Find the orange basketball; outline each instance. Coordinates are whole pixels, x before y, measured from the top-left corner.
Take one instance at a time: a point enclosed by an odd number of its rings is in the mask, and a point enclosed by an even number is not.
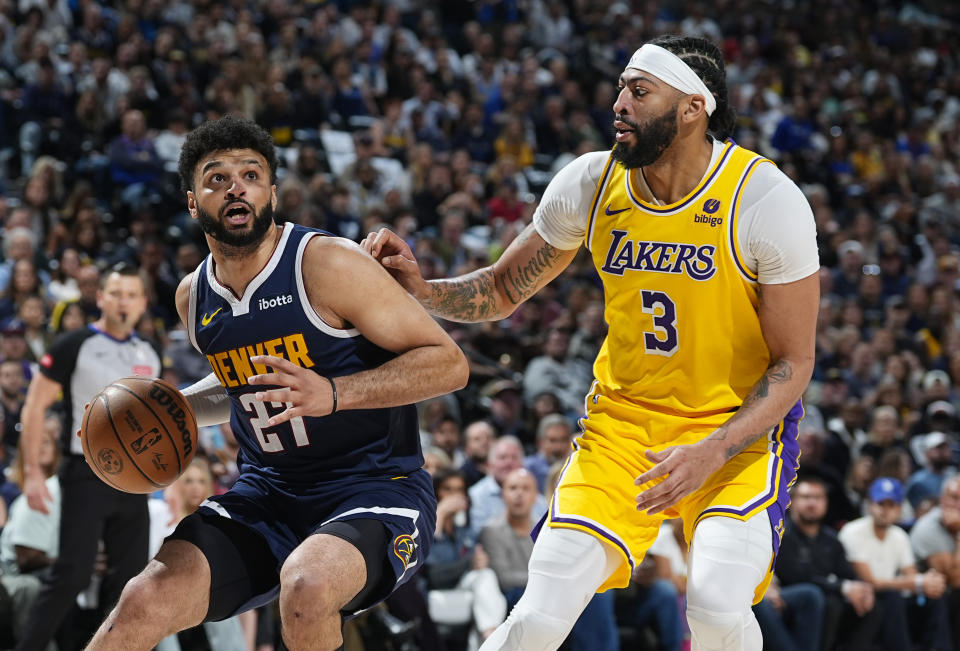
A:
[[[133,376],[119,379],[106,387],[90,401],[81,429],[83,450],[88,464],[103,481],[121,491],[141,494],[154,492],[172,483],[189,464],[197,449],[198,437],[196,418],[188,402],[176,388],[164,380]]]

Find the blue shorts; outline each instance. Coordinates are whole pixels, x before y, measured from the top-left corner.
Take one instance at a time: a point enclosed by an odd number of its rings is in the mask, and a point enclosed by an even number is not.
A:
[[[352,520],[375,520],[382,524],[387,533],[382,559],[388,562],[393,574],[382,581],[385,588],[355,610],[358,612],[385,598],[397,587],[408,580],[424,562],[431,546],[435,525],[437,504],[429,474],[420,468],[408,475],[392,478],[360,477],[315,485],[295,493],[262,476],[251,473],[242,474],[227,493],[206,499],[185,527],[185,519],[170,538],[192,541],[206,554],[211,567],[211,604],[207,619],[219,619],[269,603],[279,593],[279,571],[286,559],[298,545],[325,525]],[[234,576],[214,576],[215,566],[224,567],[222,559],[211,559],[211,555],[219,553],[225,539],[235,540],[245,528],[259,533],[258,547],[242,543],[227,551],[243,556],[244,571],[259,578],[247,583],[236,581]],[[212,539],[195,534],[198,522],[215,523],[222,517],[230,520],[226,538]],[[230,596],[231,605],[225,610],[222,604],[216,604],[218,585],[230,585],[232,592],[247,593]],[[240,573],[235,564],[222,572],[229,574]]]

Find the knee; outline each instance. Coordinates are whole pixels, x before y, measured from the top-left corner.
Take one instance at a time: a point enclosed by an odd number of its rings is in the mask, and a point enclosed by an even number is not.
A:
[[[168,603],[161,596],[161,590],[158,579],[141,574],[128,581],[124,587],[114,612],[118,620],[124,622],[139,622],[148,619],[155,620],[173,614],[164,611],[162,604]]]
[[[315,616],[320,617],[328,617],[339,613],[340,604],[335,603],[330,586],[324,582],[302,565],[288,563],[282,567],[280,576],[281,608],[284,618],[290,617],[294,621],[302,621],[307,617]]]
[[[699,648],[716,650],[740,649],[739,641],[743,631],[749,622],[748,616],[751,611],[741,612],[726,610],[714,610],[688,604],[686,615],[688,624],[693,638],[699,644]]]
[[[796,594],[795,598],[806,608],[821,612],[826,608],[826,598],[823,591],[817,586],[813,584],[797,584],[789,588]]]
[[[505,644],[498,648],[519,651],[530,649],[555,649],[563,642],[572,627],[572,623],[553,617],[538,609],[527,606],[522,599],[511,613],[504,624],[505,632]]]
[[[713,577],[707,576],[698,581],[689,581],[688,586],[687,599],[688,605],[708,611],[717,611],[721,612],[733,610],[738,610],[742,606],[749,606],[749,603],[735,603],[743,600],[734,597],[724,584],[713,579]]]
[[[298,651],[302,649],[339,648],[342,643],[340,626],[341,622],[339,611],[341,604],[336,603],[331,590],[315,574],[308,571],[301,565],[286,564],[281,570],[280,583],[280,612],[282,624],[282,637],[286,647],[293,651]],[[330,647],[320,647],[325,643]]]

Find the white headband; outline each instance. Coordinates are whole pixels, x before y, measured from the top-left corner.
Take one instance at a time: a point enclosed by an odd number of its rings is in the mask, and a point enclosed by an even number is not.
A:
[[[645,71],[654,75],[672,87],[686,94],[698,94],[704,96],[706,113],[712,115],[716,107],[716,99],[706,86],[702,80],[689,66],[676,55],[664,48],[653,44],[647,43],[637,50],[632,56],[626,67]]]

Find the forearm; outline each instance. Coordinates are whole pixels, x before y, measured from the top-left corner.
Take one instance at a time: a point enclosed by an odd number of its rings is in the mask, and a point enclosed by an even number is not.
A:
[[[337,391],[337,410],[380,408],[409,404],[460,389],[466,384],[468,369],[462,352],[453,344],[422,346],[406,352],[378,367],[346,376],[334,378]]]
[[[908,576],[903,575],[887,580],[873,579],[872,584],[876,591],[906,591],[912,593],[918,593],[916,581],[913,575]]]
[[[230,398],[214,373],[212,373],[192,385],[183,389],[182,394],[193,410],[196,417],[198,426],[202,427],[210,425],[216,425],[230,421]]]
[[[801,396],[812,375],[813,359],[794,360],[783,358],[772,362],[758,382],[753,387],[736,413],[704,441],[717,445],[722,453],[724,460],[729,460],[761,438],[780,421]]]
[[[40,465],[41,452],[46,406],[35,401],[28,399],[24,404],[21,415],[22,430],[20,443],[24,466],[24,471],[27,476],[36,474],[45,476]]]
[[[435,280],[427,283],[428,291],[418,298],[425,308],[433,314],[453,321],[472,322],[494,320],[508,316],[523,302],[558,275],[575,257],[577,250],[560,250],[544,241],[531,224],[515,240],[497,262],[490,266],[454,279]]]
[[[492,267],[487,267],[453,279],[434,280],[427,283],[428,294],[416,297],[425,309],[432,314],[452,321],[467,322],[475,322],[495,320],[505,317],[512,313],[516,306],[507,299],[497,288],[496,277]]]

